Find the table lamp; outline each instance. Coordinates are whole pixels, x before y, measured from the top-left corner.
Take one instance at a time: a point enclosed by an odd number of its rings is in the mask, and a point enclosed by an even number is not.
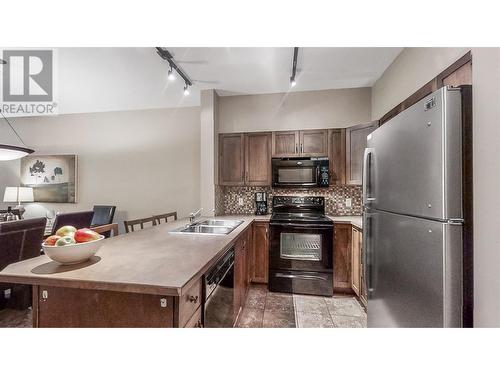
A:
[[[21,204],[21,202],[34,202],[33,188],[27,187],[6,187],[5,190],[4,197],[3,201],[7,203],[14,202],[19,203],[14,209],[18,210],[21,218],[25,211],[24,207]]]

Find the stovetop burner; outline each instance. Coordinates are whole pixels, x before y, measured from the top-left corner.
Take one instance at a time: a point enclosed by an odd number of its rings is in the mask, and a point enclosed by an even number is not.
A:
[[[276,223],[319,223],[323,224],[328,223],[332,223],[332,220],[325,216],[324,212],[325,210],[324,197],[308,196],[303,196],[299,197],[295,196],[275,196],[273,199],[273,213],[271,217],[271,222]]]

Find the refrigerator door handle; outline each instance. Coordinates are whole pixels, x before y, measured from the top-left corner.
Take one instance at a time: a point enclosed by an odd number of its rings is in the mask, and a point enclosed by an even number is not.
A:
[[[375,197],[371,197],[371,187],[370,178],[371,174],[370,167],[371,163],[370,162],[371,156],[374,152],[374,148],[365,148],[363,159],[363,168],[362,185],[363,203],[368,206],[371,202],[375,201]]]
[[[362,241],[364,249],[363,256],[364,257],[363,262],[365,265],[365,281],[368,298],[369,300],[374,290],[373,271],[374,266],[373,262],[374,260],[372,252],[371,239],[372,241],[371,235],[372,229],[371,227],[372,221],[369,213],[365,211],[363,217],[363,230],[362,234],[363,238]]]

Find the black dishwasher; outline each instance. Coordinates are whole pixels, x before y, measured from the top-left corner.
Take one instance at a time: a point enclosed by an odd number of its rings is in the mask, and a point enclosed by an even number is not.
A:
[[[234,256],[235,258],[234,248],[232,248],[204,275],[204,305],[203,324],[205,328],[218,328],[233,327],[234,319]]]

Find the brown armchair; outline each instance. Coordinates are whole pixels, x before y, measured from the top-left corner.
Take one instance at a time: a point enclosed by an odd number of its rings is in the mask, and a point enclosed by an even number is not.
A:
[[[39,256],[41,252],[41,244],[43,239],[46,223],[46,218],[31,219],[7,222],[0,223],[0,270],[12,263]],[[9,305],[13,307],[24,309],[31,305],[31,288],[26,285],[21,285],[0,283],[0,306],[6,303],[4,296],[4,292],[9,289],[11,290],[11,296],[9,300]]]

